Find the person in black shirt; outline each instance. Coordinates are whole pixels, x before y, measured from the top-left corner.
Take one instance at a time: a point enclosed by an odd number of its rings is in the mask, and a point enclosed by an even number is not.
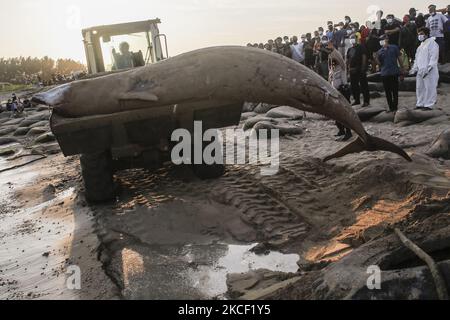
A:
[[[364,102],[362,107],[367,107],[370,103],[370,95],[368,87],[367,72],[368,60],[368,56],[367,49],[362,45],[357,43],[356,35],[351,35],[350,40],[352,46],[347,53],[347,58],[348,72],[350,76],[351,87],[354,100],[353,106],[361,104],[360,99],[361,90],[364,97]]]
[[[390,44],[399,46],[399,41],[401,28],[401,24],[396,20],[394,15],[392,14],[388,14],[387,19],[386,18],[387,24],[384,28],[384,34],[388,36]]]
[[[416,17],[415,22],[417,30],[418,30],[426,26],[426,20],[423,15],[422,13],[418,13],[420,14]]]
[[[376,70],[377,62],[375,58],[375,54],[381,49],[380,43],[378,35],[378,30],[376,29],[372,29],[367,39],[366,40],[365,46],[368,52],[368,57],[371,67],[371,72],[375,74]]]
[[[311,37],[311,33],[307,33],[306,36],[306,41],[304,45],[305,65],[306,66],[311,69],[315,68],[314,67],[315,62],[314,51],[314,41]]]

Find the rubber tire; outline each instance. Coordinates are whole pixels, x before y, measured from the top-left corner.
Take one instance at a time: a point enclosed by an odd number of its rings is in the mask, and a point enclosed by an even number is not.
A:
[[[225,171],[225,166],[222,164],[217,164],[209,165],[205,164],[201,164],[199,165],[192,165],[192,169],[195,175],[199,178],[203,180],[212,179],[218,178],[224,175]]]
[[[220,177],[224,175],[225,171],[225,165],[223,164],[214,164],[210,165],[203,163],[201,164],[192,164],[192,169],[194,174],[199,178],[203,180],[211,179],[215,179]],[[204,143],[202,151],[204,150],[207,145],[208,144]],[[192,150],[194,150],[194,146],[192,146]]]
[[[81,170],[84,183],[86,200],[93,203],[104,202],[112,200],[115,198],[115,191],[113,178],[112,159],[110,152],[105,151],[100,153],[90,154],[83,154],[80,158]]]

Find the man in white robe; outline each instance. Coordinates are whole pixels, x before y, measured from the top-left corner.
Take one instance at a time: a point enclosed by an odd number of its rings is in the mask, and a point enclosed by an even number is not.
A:
[[[421,44],[417,50],[414,65],[409,74],[417,74],[416,80],[417,82],[416,92],[417,96],[417,108],[427,110],[431,110],[437,102],[437,89],[439,78],[438,64],[439,56],[439,46],[436,42],[434,37],[430,37],[430,30],[427,28],[423,28],[419,30],[419,35],[418,37]]]

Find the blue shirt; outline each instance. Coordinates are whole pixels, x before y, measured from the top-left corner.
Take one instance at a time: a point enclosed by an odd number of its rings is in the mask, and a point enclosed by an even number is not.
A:
[[[377,53],[379,61],[381,65],[381,76],[396,76],[400,75],[400,69],[398,65],[398,60],[400,53],[399,47],[396,45],[389,45],[380,49]]]

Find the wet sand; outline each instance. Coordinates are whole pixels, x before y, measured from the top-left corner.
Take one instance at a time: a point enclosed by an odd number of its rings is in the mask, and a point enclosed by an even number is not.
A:
[[[259,167],[254,165],[228,166],[225,176],[212,182],[196,179],[188,168],[169,166],[154,172],[143,170],[127,170],[117,174],[116,180],[121,190],[115,203],[92,206],[85,202],[77,157],[64,158],[62,154],[54,152],[55,141],[36,145],[32,139],[20,139],[14,144],[6,144],[1,148],[13,148],[16,155],[38,150],[33,156],[7,161],[15,155],[1,156],[0,169],[27,162],[44,154],[44,158],[16,169],[0,173],[1,188],[0,235],[0,299],[217,299],[238,298],[251,299],[268,297],[287,298],[309,298],[291,288],[311,286],[309,278],[301,278],[312,269],[319,270],[339,262],[364,246],[392,232],[393,226],[401,225],[403,229],[416,224],[425,225],[414,232],[433,232],[414,214],[418,204],[450,202],[450,160],[430,158],[424,154],[442,130],[449,128],[450,122],[445,120],[433,125],[419,124],[403,127],[388,123],[364,123],[369,132],[403,146],[413,159],[414,163],[408,163],[394,155],[382,152],[351,155],[325,164],[322,158],[342,147],[344,143],[334,142],[335,127],[333,122],[308,114],[306,119],[291,121],[303,129],[303,134],[282,137],[280,172],[274,176],[261,176]],[[82,273],[81,291],[67,288],[68,267],[78,265]],[[411,93],[401,93],[400,107],[414,108],[415,97]],[[448,89],[442,88],[439,106],[449,116]],[[373,99],[372,106],[386,106],[385,98]],[[436,209],[437,217],[446,213],[445,205]]]

